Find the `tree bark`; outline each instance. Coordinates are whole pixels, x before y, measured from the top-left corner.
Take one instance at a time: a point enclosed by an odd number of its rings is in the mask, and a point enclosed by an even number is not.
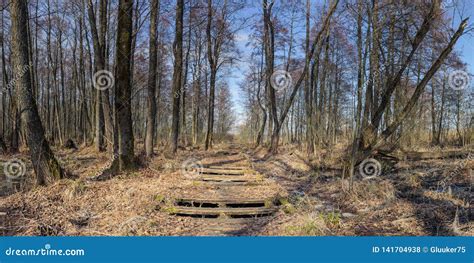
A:
[[[5,154],[7,152],[7,148],[2,136],[0,136],[0,154]]]
[[[305,102],[306,124],[306,141],[307,147],[306,149],[308,154],[314,154],[314,145],[313,143],[314,139],[313,130],[312,125],[313,127],[312,109],[313,111],[312,104],[313,99],[312,96],[313,93],[311,89],[312,88],[310,80],[310,71],[308,70],[305,76]],[[305,63],[306,63],[305,67],[309,68],[310,62],[309,54],[310,30],[310,9],[311,7],[310,0],[307,0],[306,5],[306,33],[305,50],[306,56]]]
[[[357,154],[360,138],[361,117],[362,109],[362,97],[365,67],[363,62],[362,49],[362,15],[363,5],[362,0],[358,0],[357,4],[358,6],[357,29],[357,58],[358,62],[357,85],[357,106],[355,114],[355,127],[353,131],[353,135],[352,148],[351,152],[349,170],[350,184],[351,188],[353,184],[353,180],[355,157],[356,152]]]
[[[156,83],[158,42],[157,37],[158,21],[160,6],[159,0],[153,0],[151,4],[150,27],[150,32],[149,49],[150,54],[149,63],[148,82],[147,99],[148,103],[147,114],[147,121],[145,141],[145,150],[147,158],[153,156],[153,145],[155,133],[156,119],[156,101],[155,97],[156,93]]]
[[[264,43],[265,59],[266,71],[265,69],[267,99],[268,103],[268,108],[270,123],[271,124],[269,130],[271,131],[270,146],[270,153],[276,153],[278,148],[279,138],[280,123],[279,123],[276,105],[276,99],[275,90],[271,84],[271,78],[273,74],[274,68],[274,27],[273,23],[271,19],[272,17],[271,13],[274,2],[268,3],[268,1],[264,0],[263,3],[264,37]]]
[[[101,151],[105,150],[105,143],[107,143],[108,149],[112,151],[114,142],[113,138],[114,134],[114,130],[112,116],[112,112],[109,99],[109,93],[108,89],[103,90],[97,89],[96,92],[96,136],[95,140],[97,149]],[[92,0],[89,0],[88,7],[88,13],[92,36],[94,51],[95,67],[95,71],[104,70],[106,69],[106,49],[105,47],[106,43],[107,21],[107,0],[101,0],[99,9],[100,17],[100,36],[97,28],[94,9],[93,8]]]
[[[208,59],[210,67],[210,88],[209,92],[208,113],[207,128],[205,142],[205,151],[212,147],[212,139],[214,123],[214,115],[215,93],[215,89],[217,62],[215,56],[217,54],[213,54],[212,44],[212,40],[211,31],[213,14],[212,5],[212,0],[207,1],[208,5],[207,26],[206,31],[207,41]]]
[[[133,0],[119,0],[118,17],[117,42],[116,46],[117,50],[116,54],[117,60],[115,79],[115,102],[116,122],[118,133],[118,148],[119,171],[131,170],[135,168],[134,155],[134,138],[132,126],[131,103],[131,65],[132,25]]]
[[[33,89],[31,79],[31,74],[21,74],[15,84],[19,103],[19,110],[23,123],[31,158],[36,175],[38,185],[44,185],[54,180],[64,178],[64,172],[51,150],[44,134],[44,129],[39,116],[35,99],[33,95]],[[29,65],[29,52],[30,44],[28,40],[28,31],[27,24],[29,19],[27,2],[20,0],[12,0],[10,6],[12,25],[12,63],[14,68],[23,68],[27,67],[30,71],[33,65]]]
[[[172,113],[172,125],[171,132],[172,146],[171,151],[173,155],[176,154],[178,146],[179,128],[179,124],[180,120],[179,116],[180,112],[180,102],[182,78],[183,54],[183,24],[184,4],[184,0],[177,0],[176,15],[176,19],[175,24],[176,28],[175,37],[173,45],[174,55],[175,60],[174,64],[172,86],[172,98],[173,102]]]

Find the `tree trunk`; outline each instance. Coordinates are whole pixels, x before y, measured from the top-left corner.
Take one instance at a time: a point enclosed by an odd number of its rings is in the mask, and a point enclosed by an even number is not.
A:
[[[19,103],[19,107],[30,152],[31,158],[37,179],[38,185],[44,185],[54,180],[64,178],[64,172],[53,154],[45,137],[43,126],[40,119],[35,99],[33,96],[33,89],[31,79],[31,74],[21,74],[15,84]],[[12,63],[14,68],[23,68],[27,67],[30,71],[32,67],[29,63],[29,51],[28,30],[27,26],[28,20],[28,7],[26,1],[18,0],[12,0],[10,6],[12,25]]]
[[[313,108],[312,107],[312,100],[313,102],[310,78],[310,71],[307,71],[305,78],[305,102],[306,124],[306,142],[307,148],[306,148],[308,155],[314,153],[314,146],[313,142],[314,138],[313,132],[312,113]],[[305,49],[306,57],[305,61],[306,65],[305,66],[309,68],[310,62],[309,54],[310,28],[310,9],[311,5],[309,0],[307,0],[306,5],[306,34]]]
[[[257,147],[263,144],[263,139],[265,131],[265,129],[267,121],[267,114],[266,110],[261,101],[261,97],[260,99],[262,85],[261,84],[262,81],[259,79],[258,83],[257,92],[257,99],[260,110],[261,108],[262,114],[262,119],[259,131],[258,132],[256,140],[256,147]],[[259,78],[263,78],[263,76],[264,75],[260,74]],[[262,65],[263,67],[263,62]]]
[[[178,146],[179,128],[179,124],[180,120],[179,116],[180,112],[180,102],[182,78],[183,54],[183,24],[184,4],[184,0],[177,0],[176,19],[175,23],[176,27],[175,37],[173,45],[174,55],[175,60],[174,64],[172,86],[172,98],[173,102],[172,113],[172,125],[171,132],[172,146],[171,150],[173,155],[176,154]]]
[[[5,154],[7,152],[7,148],[2,136],[0,136],[0,154]]]
[[[113,141],[114,134],[114,130],[112,116],[112,112],[109,99],[109,93],[108,88],[103,90],[96,87],[96,148],[100,151],[104,151],[106,142],[109,150],[113,150],[114,140]],[[93,7],[92,0],[89,0],[89,5],[88,12],[94,49],[95,69],[96,73],[101,70],[106,70],[106,49],[105,47],[107,27],[107,0],[101,0],[99,9],[100,17],[100,36],[97,27],[95,17],[95,13]],[[99,74],[97,77],[105,77]],[[109,86],[108,82],[105,86]]]
[[[202,68],[202,62],[201,58],[203,42],[197,36],[198,40],[198,46],[195,50],[195,63],[194,68],[195,70],[193,80],[193,95],[192,106],[193,110],[192,121],[192,145],[195,146],[198,142],[199,135],[200,131],[199,126],[200,104],[201,90]]]
[[[436,141],[438,144],[441,143],[441,135],[443,126],[445,105],[445,96],[446,84],[447,80],[444,78],[443,80],[441,96],[441,103],[440,114],[438,124],[438,128],[436,137]],[[457,127],[459,127],[458,124]],[[459,130],[459,129],[460,128],[456,129]]]
[[[348,172],[350,179],[350,188],[353,184],[353,178],[355,159],[355,154],[357,153],[359,144],[360,136],[361,119],[362,107],[362,97],[365,67],[364,66],[362,54],[362,15],[363,5],[362,0],[358,0],[357,4],[358,6],[357,31],[357,58],[358,62],[357,85],[357,106],[355,116],[355,127],[353,131],[353,137],[349,168]]]
[[[432,145],[438,145],[440,141],[436,141],[437,137],[436,126],[436,116],[435,97],[435,81],[432,81],[431,84],[431,120],[432,132],[431,130],[432,137],[431,141]]]
[[[117,58],[115,81],[115,102],[116,122],[118,133],[118,145],[119,151],[118,158],[120,171],[130,170],[135,168],[134,155],[134,138],[132,125],[131,104],[131,83],[130,79],[131,73],[131,64],[132,24],[133,0],[119,0],[118,17],[117,42],[116,46],[117,50],[116,54]]]
[[[212,0],[207,0],[208,6],[207,24],[206,31],[207,41],[208,59],[210,67],[210,87],[209,92],[208,113],[207,128],[205,140],[205,151],[212,147],[212,140],[214,121],[214,111],[215,95],[216,67],[217,62],[213,53],[212,47],[212,43],[211,30],[213,14],[212,5]]]
[[[200,60],[201,48],[201,44],[199,44],[198,51],[198,56],[197,69],[198,67],[197,77],[194,83],[193,84],[193,107],[192,128],[192,144],[193,146],[197,144],[198,143],[199,131],[199,125],[200,103],[200,97],[201,89],[200,91],[201,79],[201,64]]]
[[[276,99],[275,90],[271,84],[271,78],[273,74],[274,68],[274,26],[272,20],[271,21],[272,15],[271,13],[274,2],[268,4],[267,0],[263,0],[264,37],[265,59],[266,68],[265,72],[267,92],[269,116],[270,121],[271,125],[271,129],[270,147],[269,152],[276,153],[278,147],[280,127],[276,106]]]
[[[146,126],[145,147],[146,156],[150,158],[153,154],[153,145],[155,133],[156,117],[156,101],[155,97],[156,91],[156,83],[158,42],[157,41],[158,18],[160,5],[159,0],[153,0],[151,5],[150,26],[150,38],[149,43],[150,55],[149,62],[148,83],[147,98],[148,102]]]
[[[186,120],[186,95],[188,73],[189,63],[189,57],[191,49],[191,30],[193,15],[192,17],[192,13],[190,10],[189,15],[187,41],[187,46],[184,61],[184,71],[182,75],[182,83],[181,106],[181,140],[184,146],[188,144],[186,130],[187,130],[186,125],[187,127]]]

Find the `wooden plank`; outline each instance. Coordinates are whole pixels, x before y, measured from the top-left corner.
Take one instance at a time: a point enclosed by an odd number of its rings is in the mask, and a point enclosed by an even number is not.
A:
[[[205,168],[215,169],[219,169],[234,170],[249,170],[249,167],[239,166],[210,166]]]
[[[241,183],[245,183],[254,182],[257,180],[245,179],[228,179],[210,178],[204,178],[200,180],[206,182],[228,182]]]
[[[202,203],[212,203],[233,204],[253,204],[264,203],[268,200],[262,199],[245,199],[233,198],[211,199],[188,198],[178,198],[177,201],[187,202]]]
[[[203,168],[198,171],[202,174],[220,174],[237,175],[241,175],[245,174],[245,171],[241,170],[220,169],[219,169]]]
[[[223,181],[230,182],[245,182],[256,181],[256,178],[254,177],[234,176],[230,175],[203,175],[199,177],[199,180],[206,181],[210,181],[219,182]]]
[[[216,216],[222,215],[256,215],[254,216],[261,215],[268,215],[273,213],[277,210],[273,208],[265,208],[261,207],[253,208],[254,207],[249,208],[245,207],[246,208],[213,208],[191,207],[173,207],[171,214],[194,215],[218,215]]]
[[[245,179],[255,180],[256,178],[255,176],[247,175],[248,176],[238,175],[222,175],[218,174],[214,175],[204,174],[206,175],[202,175],[198,178],[206,179],[210,179],[229,180],[247,180]]]
[[[228,232],[235,231],[241,231],[241,230],[246,228],[248,226],[245,224],[228,224],[224,225],[210,225],[205,227],[205,230],[210,231]]]

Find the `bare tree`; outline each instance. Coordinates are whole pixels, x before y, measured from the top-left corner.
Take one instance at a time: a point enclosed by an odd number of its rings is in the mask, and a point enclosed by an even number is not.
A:
[[[30,151],[31,158],[36,175],[38,185],[43,185],[54,180],[60,179],[64,177],[64,172],[51,150],[45,137],[42,123],[39,116],[37,106],[33,94],[33,88],[31,80],[31,75],[27,72],[29,74],[20,74],[15,84],[15,88],[17,93],[19,104],[19,110],[24,126],[24,130]],[[10,6],[12,25],[12,59],[13,67],[18,68],[28,68],[30,71],[32,67],[29,60],[29,55],[30,43],[28,39],[28,10],[27,1],[13,0]]]
[[[271,137],[270,153],[277,153],[281,128],[292,105],[295,98],[308,70],[309,70],[308,65],[305,65],[302,74],[294,86],[292,90],[289,98],[279,117],[278,117],[276,109],[275,92],[273,88],[269,88],[268,94],[268,98],[271,110],[270,114],[272,117],[274,125]],[[270,79],[273,73],[273,57],[274,49],[273,44],[274,32],[273,24],[271,20],[271,10],[274,2],[268,4],[266,0],[264,0],[263,6],[264,12],[264,21],[266,33],[264,38],[266,59],[266,70],[267,86],[270,87]],[[337,7],[339,0],[335,0],[331,6],[324,20],[321,28],[316,35],[309,51],[309,59],[312,59],[317,46],[321,45],[323,33],[328,30],[330,19]]]
[[[175,39],[173,44],[174,56],[175,59],[174,64],[172,86],[172,98],[173,102],[172,113],[172,125],[171,132],[172,146],[171,150],[174,155],[177,151],[178,146],[179,128],[179,124],[180,120],[179,116],[180,112],[180,100],[182,85],[183,52],[183,27],[184,5],[184,0],[178,0],[176,10],[176,16],[175,27],[176,25]]]
[[[393,122],[389,124],[381,133],[381,138],[377,138],[377,131],[379,127],[382,116],[389,104],[392,95],[396,87],[399,83],[405,70],[411,62],[417,49],[419,48],[434,21],[439,9],[439,2],[436,1],[430,4],[429,9],[423,20],[421,27],[418,30],[412,42],[409,54],[400,67],[396,75],[391,78],[385,90],[382,95],[380,104],[376,106],[373,115],[367,128],[365,128],[361,134],[361,143],[359,151],[356,156],[356,163],[360,162],[368,156],[379,147],[383,141],[390,137],[406,118],[413,108],[424,90],[426,85],[437,71],[451,51],[458,40],[462,35],[467,25],[467,19],[463,20],[445,48],[438,57],[431,65],[429,69],[417,85],[413,95],[412,95],[399,114],[395,116]]]
[[[207,24],[206,28],[207,46],[207,56],[210,70],[209,83],[208,115],[206,136],[205,139],[205,150],[212,148],[215,117],[215,100],[217,76],[219,70],[224,63],[232,61],[232,59],[222,56],[228,47],[229,41],[232,37],[234,32],[230,32],[230,23],[229,18],[232,12],[239,8],[232,9],[231,2],[226,0],[223,3],[220,7],[213,6],[212,0],[207,0]]]
[[[156,82],[157,66],[158,40],[157,38],[158,20],[160,9],[160,0],[153,0],[151,4],[150,27],[149,35],[150,34],[149,44],[150,56],[149,61],[148,82],[147,99],[148,103],[147,114],[147,127],[145,139],[145,151],[147,157],[151,157],[153,153],[153,145],[155,133],[156,121],[156,90],[157,80]]]
[[[208,5],[207,26],[206,30],[207,40],[207,48],[208,58],[210,69],[210,87],[208,109],[208,116],[207,129],[205,143],[205,148],[206,150],[212,147],[212,139],[214,124],[214,115],[215,93],[215,88],[217,71],[217,67],[219,52],[218,53],[219,48],[222,38],[218,37],[215,40],[214,46],[213,44],[213,39],[211,35],[211,30],[213,17],[213,13],[212,0],[207,0]]]
[[[134,142],[134,138],[132,125],[131,102],[131,59],[132,55],[131,51],[132,45],[132,22],[133,0],[120,0],[119,3],[118,13],[117,40],[116,44],[117,52],[116,51],[117,61],[115,79],[115,102],[116,122],[118,133],[118,142],[119,152],[118,157],[119,165],[118,167],[120,171],[135,169]]]
[[[107,143],[110,149],[112,149],[113,141],[113,133],[114,129],[113,127],[111,106],[110,106],[108,89],[102,90],[97,87],[96,94],[96,131],[95,140],[96,146],[99,151],[103,151],[105,147],[103,143]],[[100,36],[98,32],[92,0],[89,0],[88,5],[88,11],[93,43],[94,48],[95,66],[95,72],[106,69],[106,43],[107,21],[107,0],[101,0],[99,9],[100,17]],[[107,140],[108,141],[104,142],[104,133]],[[102,80],[108,81],[107,77]]]

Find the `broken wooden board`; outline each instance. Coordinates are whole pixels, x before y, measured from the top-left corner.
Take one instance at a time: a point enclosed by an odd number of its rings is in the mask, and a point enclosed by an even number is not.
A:
[[[201,175],[198,179],[202,181],[222,182],[247,182],[256,181],[256,178],[254,177],[243,176],[227,175]]]
[[[246,170],[250,169],[248,167],[240,166],[210,166],[205,168],[214,169],[218,169],[235,170]]]
[[[246,171],[244,170],[236,170],[220,168],[221,169],[214,168],[216,169],[206,168],[199,169],[199,171],[202,174],[211,174],[230,175],[242,175],[246,174]]]
[[[263,207],[272,201],[269,199],[248,199],[230,198],[214,199],[210,198],[210,199],[188,198],[179,198],[174,200],[179,203],[179,202],[183,203],[204,204],[210,204],[223,205],[227,206],[229,205],[250,204],[259,204]]]
[[[180,207],[173,207],[170,211],[171,214],[179,215],[200,216],[261,216],[265,216],[273,214],[276,210],[275,208],[255,207],[233,208],[218,208],[196,207],[184,207],[178,206]]]

